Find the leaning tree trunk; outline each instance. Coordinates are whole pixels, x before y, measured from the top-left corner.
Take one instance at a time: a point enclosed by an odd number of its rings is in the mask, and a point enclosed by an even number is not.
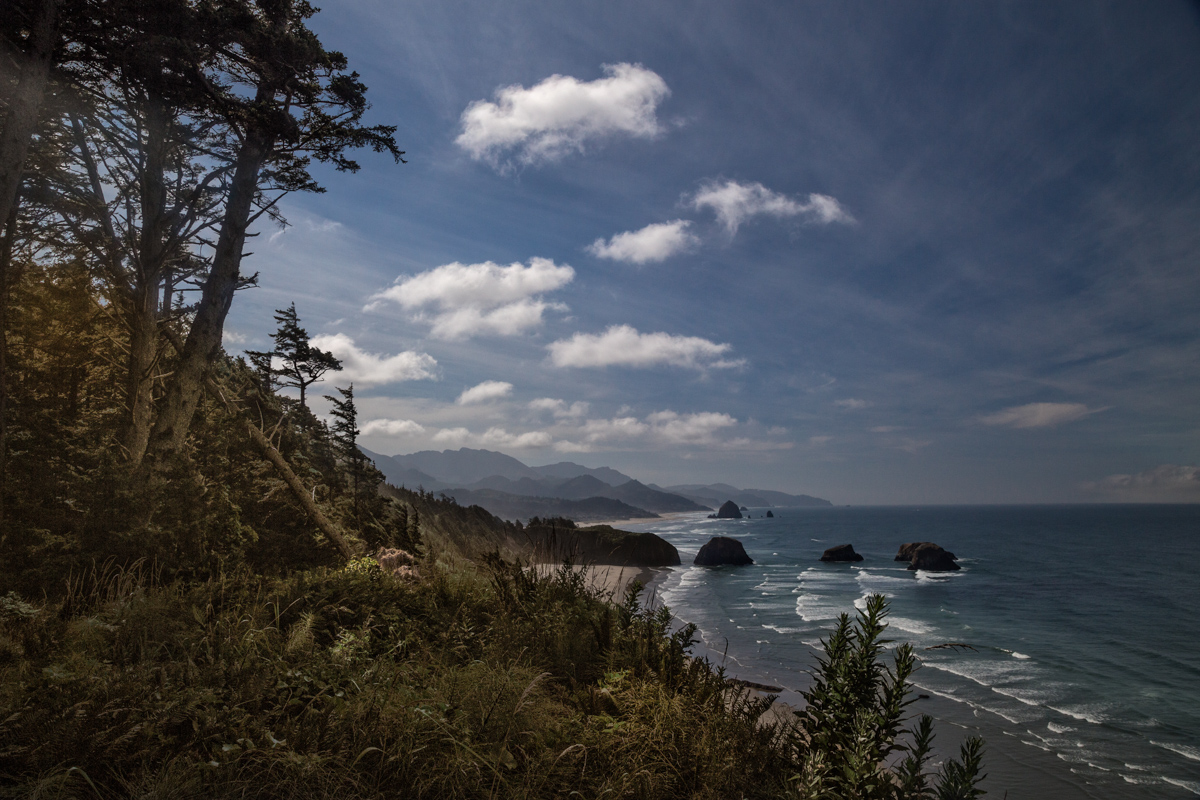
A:
[[[277,472],[289,488],[293,496],[326,537],[337,546],[342,555],[348,560],[354,558],[354,552],[345,537],[320,509],[303,484],[280,452],[251,420],[241,415],[236,407],[228,398],[218,383],[211,376],[206,378],[205,383],[211,394],[221,401],[229,414],[236,417],[240,416],[251,439],[272,464]]]
[[[272,137],[251,128],[238,154],[222,224],[209,275],[202,287],[201,297],[178,363],[171,378],[150,438],[149,451],[153,458],[161,462],[182,450],[202,391],[205,375],[220,353],[224,325],[240,276],[239,269],[254,200],[258,190],[259,173],[274,145]]]
[[[0,220],[7,220],[16,200],[21,181],[21,176],[32,136],[36,127],[49,76],[57,32],[57,19],[60,0],[37,0],[30,26],[28,50],[23,52],[6,42],[0,55],[6,61],[15,65],[15,84],[6,98],[8,106],[0,130]],[[5,13],[14,13],[10,3],[6,3]]]

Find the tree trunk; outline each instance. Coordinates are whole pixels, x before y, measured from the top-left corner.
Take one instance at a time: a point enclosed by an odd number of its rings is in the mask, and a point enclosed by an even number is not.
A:
[[[247,418],[242,416],[243,422],[252,440],[272,464],[288,486],[294,497],[329,540],[334,543],[347,560],[354,558],[354,552],[346,539],[333,523],[323,514],[298,477],[290,467],[281,453],[271,443],[265,434]],[[229,413],[235,416],[241,416],[237,408],[229,401],[219,385],[209,376],[205,382],[211,394],[220,399]]]
[[[203,285],[200,301],[178,364],[172,376],[151,436],[149,450],[157,460],[182,451],[202,389],[205,375],[220,353],[224,323],[239,281],[239,268],[254,199],[257,193],[259,173],[274,145],[271,137],[251,128],[238,154],[224,216],[209,275]]]
[[[12,262],[15,242],[18,206],[14,202],[10,207],[4,230],[4,236],[0,246],[0,544],[4,542],[5,535],[7,480],[7,355],[8,312],[10,291],[18,276]]]
[[[7,43],[2,57],[17,64],[17,80],[10,96],[6,98],[8,107],[0,131],[0,220],[7,220],[15,203],[31,138],[36,128],[48,78],[57,36],[57,20],[59,0],[37,0],[31,22],[28,51],[22,52]]]
[[[145,106],[146,138],[140,190],[141,223],[137,252],[133,254],[135,273],[131,286],[132,294],[126,307],[130,339],[126,371],[126,409],[119,440],[124,450],[131,470],[136,471],[140,466],[147,448],[153,424],[153,392],[154,376],[160,360],[159,291],[168,258],[167,190],[165,177],[167,153],[169,146],[169,123],[161,103],[151,99]]]

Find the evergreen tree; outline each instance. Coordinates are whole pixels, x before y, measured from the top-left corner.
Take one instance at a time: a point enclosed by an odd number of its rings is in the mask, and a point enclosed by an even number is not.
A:
[[[279,326],[273,336],[275,347],[270,353],[253,352],[249,354],[254,364],[258,367],[266,355],[272,357],[272,363],[277,359],[281,365],[271,367],[271,374],[278,378],[278,386],[298,388],[300,393],[300,406],[307,410],[306,391],[308,386],[321,380],[325,373],[342,369],[341,362],[331,353],[312,346],[308,332],[300,326],[294,302],[286,309],[277,309],[274,317]]]
[[[355,520],[361,530],[362,520],[363,494],[367,491],[374,494],[377,489],[377,482],[367,480],[366,458],[357,445],[357,438],[360,432],[357,426],[357,410],[354,402],[353,383],[346,389],[336,387],[342,399],[326,396],[325,399],[333,403],[331,414],[335,420],[330,427],[336,451],[345,464],[349,473]]]

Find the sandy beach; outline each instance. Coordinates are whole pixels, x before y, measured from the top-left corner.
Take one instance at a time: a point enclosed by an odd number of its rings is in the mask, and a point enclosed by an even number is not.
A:
[[[643,567],[608,565],[574,565],[572,569],[585,575],[587,586],[604,598],[617,603],[621,602],[629,585],[635,581],[639,581],[644,585],[643,600],[655,597],[655,585],[664,575],[664,569]],[[537,564],[535,568],[548,574],[562,567],[558,564]]]

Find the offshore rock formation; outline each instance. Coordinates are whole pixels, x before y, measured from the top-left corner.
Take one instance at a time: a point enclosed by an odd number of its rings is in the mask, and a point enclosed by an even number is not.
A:
[[[859,562],[864,560],[862,555],[857,553],[851,544],[845,544],[826,549],[820,559],[823,562]]]
[[[934,543],[923,543],[912,552],[909,570],[944,571],[954,571],[962,568],[955,562],[955,556]]]
[[[694,560],[694,564],[700,566],[743,565],[754,564],[753,560],[749,557],[740,541],[729,537],[714,537],[701,548]]]
[[[894,560],[900,562],[911,562],[914,552],[919,548],[927,546],[931,546],[939,549],[943,549],[934,543],[930,542],[914,542],[901,545],[897,554]],[[948,551],[944,551],[952,559],[956,559],[956,556]]]
[[[731,518],[738,519],[742,519],[742,514],[737,504],[732,501],[727,501],[721,505],[716,515],[716,518],[723,519],[727,519]]]

